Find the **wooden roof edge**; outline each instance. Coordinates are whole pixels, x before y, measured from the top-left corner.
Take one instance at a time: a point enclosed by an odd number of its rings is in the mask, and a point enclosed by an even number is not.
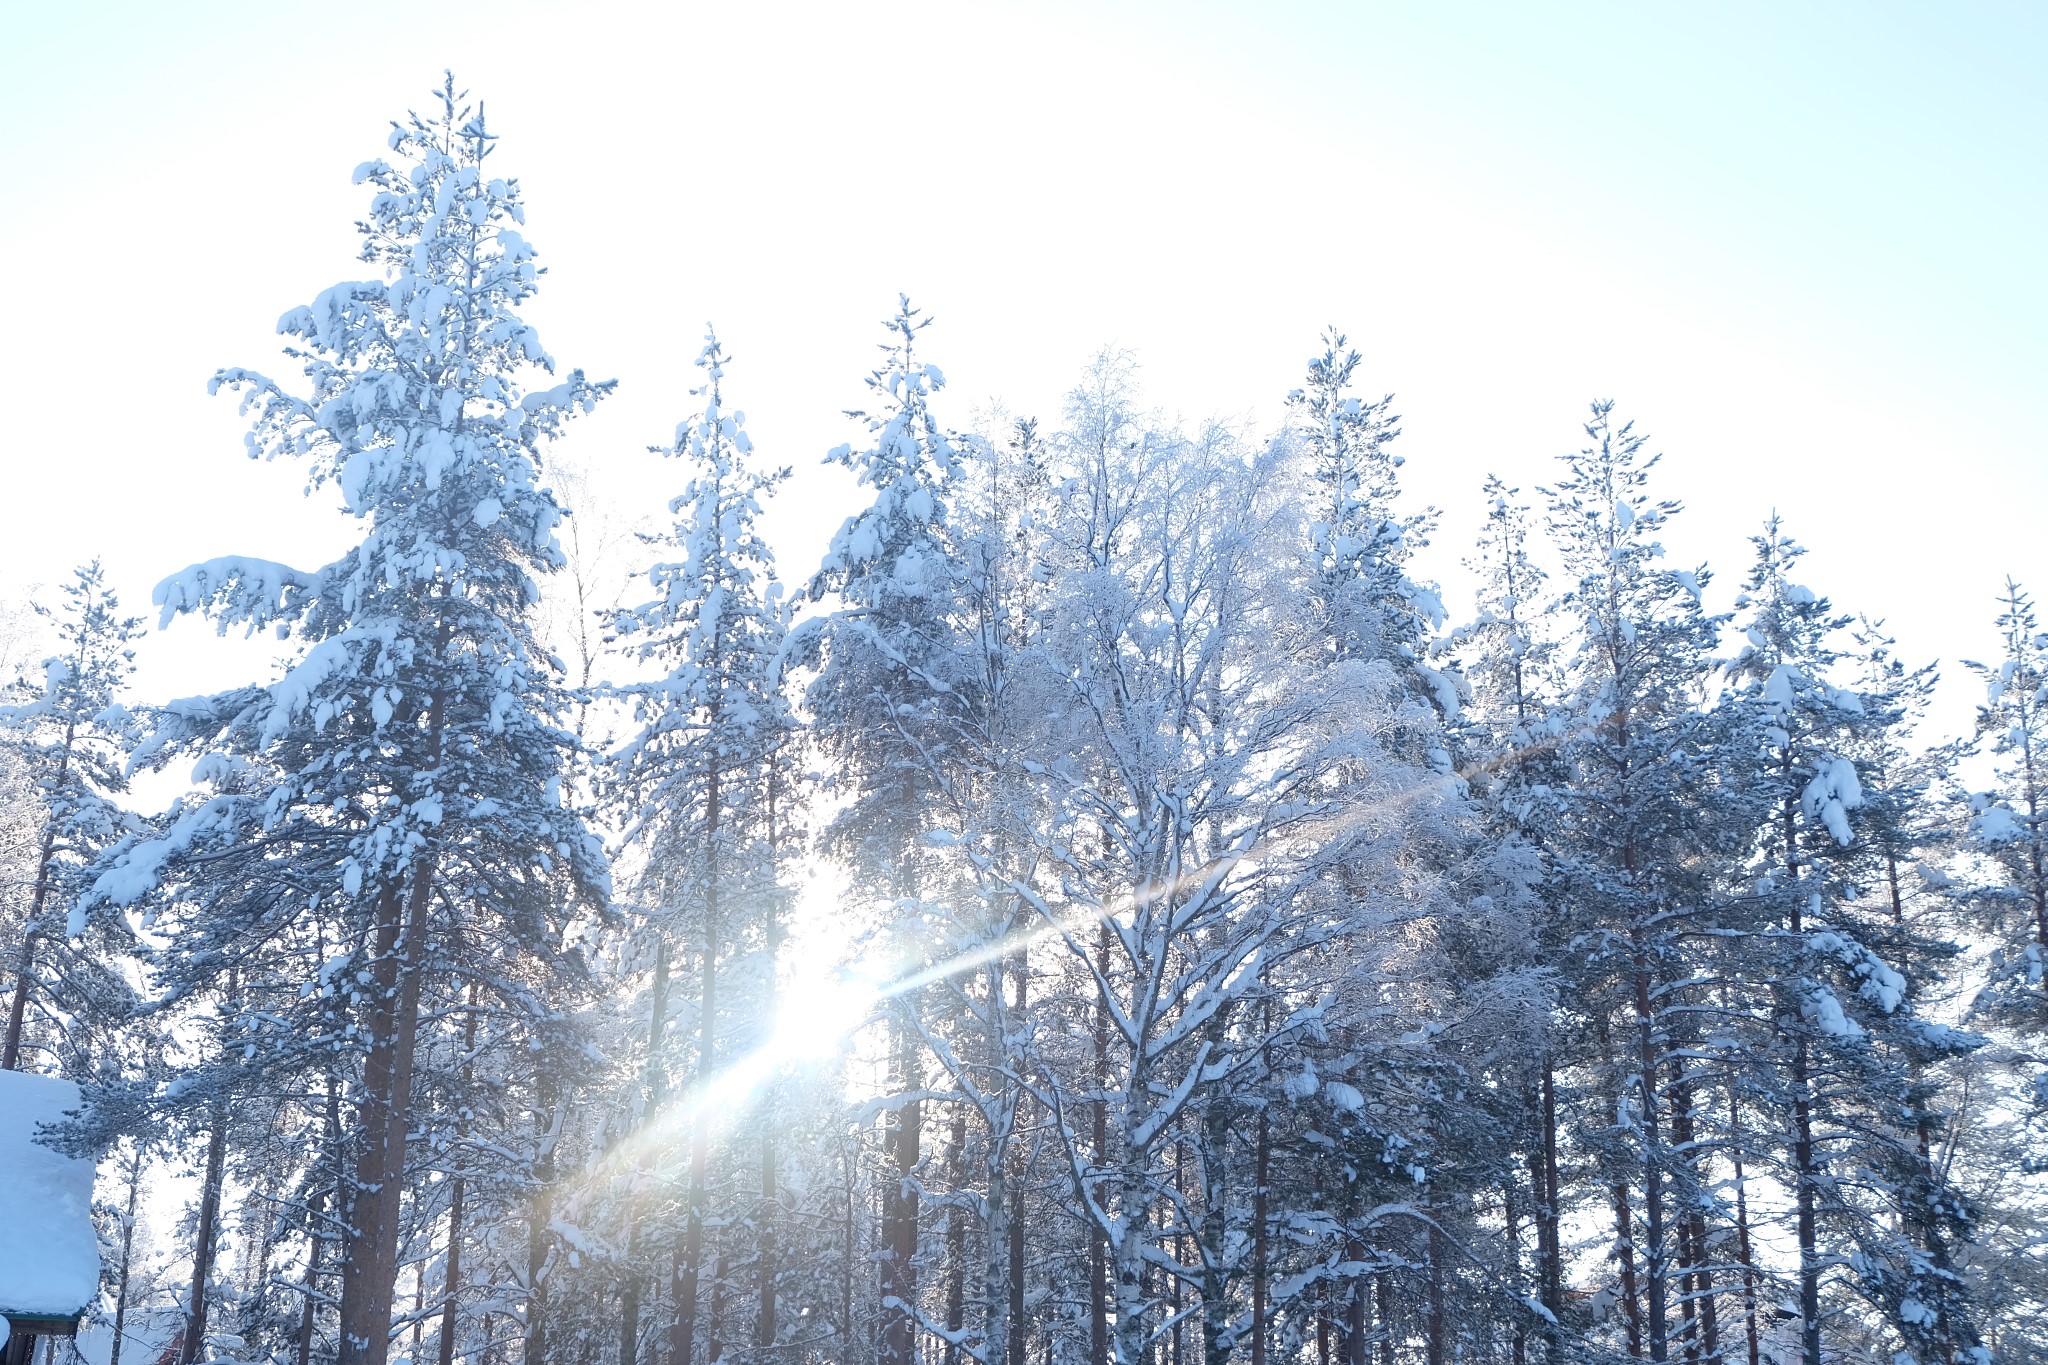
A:
[[[0,1316],[7,1320],[13,1332],[25,1333],[37,1336],[70,1336],[76,1334],[84,1313],[83,1308],[69,1315],[20,1310],[0,1309]]]

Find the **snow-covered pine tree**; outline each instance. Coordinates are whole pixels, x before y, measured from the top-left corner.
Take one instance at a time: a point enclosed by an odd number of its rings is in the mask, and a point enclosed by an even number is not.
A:
[[[1399,491],[1396,472],[1403,459],[1390,449],[1400,430],[1390,394],[1371,401],[1350,392],[1361,356],[1341,331],[1327,329],[1322,354],[1309,360],[1305,384],[1287,395],[1291,424],[1312,480],[1310,538],[1317,569],[1320,604],[1333,647],[1340,655],[1358,654],[1369,657],[1411,656],[1428,628],[1416,615],[1415,595],[1403,569],[1413,552],[1412,534],[1427,527],[1426,517],[1398,517],[1393,505]]]
[[[1575,974],[1568,987],[1601,1047],[1603,1108],[1584,1120],[1610,1185],[1620,1272],[1617,1299],[1629,1351],[1659,1361],[1670,1358],[1677,1307],[1682,1345],[1702,1347],[1714,1324],[1694,1318],[1695,1303],[1711,1304],[1710,1271],[1691,1211],[1703,1207],[1699,1148],[1683,1133],[1694,1112],[1695,1058],[1709,977],[1696,976],[1698,944],[1711,941],[1720,877],[1740,856],[1753,822],[1755,801],[1735,782],[1742,715],[1709,705],[1708,688],[1720,620],[1702,610],[1705,570],[1665,570],[1656,534],[1680,505],[1651,497],[1647,439],[1613,418],[1611,402],[1598,402],[1585,429],[1592,444],[1562,459],[1566,476],[1548,491],[1551,535],[1572,583],[1565,604],[1573,629],[1564,666],[1566,720],[1556,750],[1565,781],[1549,790],[1545,842],[1555,903],[1569,905]]]
[[[1345,1279],[1344,1350],[1362,1351],[1365,1326],[1390,1349],[1395,1334],[1415,1330],[1432,1356],[1452,1349],[1452,1333],[1489,1331],[1471,1300],[1452,1306],[1473,1285],[1468,1254],[1454,1251],[1463,1232],[1449,1225],[1469,1212],[1486,1163],[1504,1147],[1483,1086],[1466,1065],[1494,1066],[1479,1020],[1507,1001],[1500,988],[1520,967],[1487,944],[1519,944],[1527,940],[1527,850],[1516,844],[1479,845],[1460,781],[1446,782],[1469,688],[1449,656],[1458,642],[1431,638],[1445,618],[1437,591],[1409,573],[1436,513],[1396,514],[1399,466],[1390,397],[1365,402],[1349,393],[1361,357],[1334,328],[1290,401],[1289,437],[1303,465],[1295,474],[1309,518],[1310,599],[1319,607],[1310,635],[1297,646],[1339,668],[1362,663],[1378,667],[1412,703],[1396,707],[1379,721],[1380,767],[1409,786],[1403,795],[1385,788],[1373,799],[1408,809],[1408,860],[1400,877],[1390,877],[1383,850],[1367,843],[1364,862],[1333,875],[1340,922],[1315,968],[1354,993],[1332,1027],[1342,1045],[1310,1054],[1365,1100],[1359,1111],[1338,1114],[1351,1141],[1406,1153],[1399,1167],[1427,1172],[1417,1207],[1427,1212],[1408,1226],[1384,1226],[1372,1210],[1396,1195],[1372,1177],[1393,1167],[1345,1161],[1345,1245],[1320,1246],[1332,1288]],[[1395,913],[1364,909],[1403,879],[1412,898]],[[1436,1028],[1442,1011],[1462,1012],[1475,1030],[1454,1041]],[[1391,1309],[1410,1300],[1410,1284],[1426,1305],[1411,1322],[1395,1323]],[[1527,1310],[1516,1302],[1506,1312],[1510,1334],[1525,1326]],[[1470,986],[1470,1010],[1451,1005]],[[1267,1219],[1254,1219],[1268,1243]],[[1256,1237],[1254,1261],[1266,1261]]]
[[[835,593],[839,607],[807,639],[822,659],[805,696],[821,750],[834,764],[833,784],[845,803],[824,832],[825,846],[844,862],[857,889],[886,905],[885,948],[909,972],[923,965],[925,835],[957,737],[957,683],[968,660],[954,614],[960,563],[947,517],[950,487],[959,474],[957,452],[932,412],[931,399],[945,384],[943,373],[917,355],[918,338],[929,322],[902,297],[883,346],[884,363],[866,380],[875,408],[850,414],[868,431],[868,444],[839,446],[827,458],[852,470],[874,501],[841,526],[810,586],[813,599]],[[894,996],[894,1087],[903,1098],[886,1110],[886,1140],[894,1184],[883,1187],[883,1246],[879,1254],[882,1365],[906,1365],[914,1358],[920,1204],[923,1056],[910,1015],[922,1006],[920,992]]]
[[[1960,1278],[1943,1265],[1948,1245],[1967,1233],[1967,1210],[1920,1154],[1922,1130],[1899,1121],[1925,1103],[1914,1096],[1919,1069],[1976,1046],[1976,1039],[1918,1018],[1908,1001],[1914,986],[1887,959],[1886,950],[1912,950],[1886,901],[1863,896],[1895,880],[1896,851],[1864,839],[1858,827],[1873,774],[1859,769],[1858,756],[1901,747],[1891,733],[1905,718],[1899,694],[1841,687],[1842,635],[1854,621],[1791,576],[1804,552],[1773,515],[1752,542],[1757,554],[1738,604],[1746,608],[1745,644],[1729,668],[1764,721],[1763,747],[1752,787],[1770,806],[1758,838],[1759,901],[1768,915],[1742,956],[1744,979],[1771,987],[1753,1008],[1769,1026],[1750,1052],[1782,1061],[1783,1075],[1766,1077],[1755,1089],[1777,1105],[1793,1191],[1800,1339],[1805,1365],[1820,1365],[1824,1318],[1839,1315],[1821,1301],[1827,1268],[1846,1266],[1908,1346],[1951,1358],[1977,1344]],[[1876,1198],[1840,1174],[1846,1170],[1884,1172]],[[1890,827],[1908,819],[1902,790],[1886,794]],[[1894,1234],[1905,1225],[1925,1246]]]
[[[0,737],[25,784],[33,825],[30,879],[9,919],[19,941],[10,954],[4,1039],[0,1039],[0,1070],[22,1068],[24,1045],[40,1055],[43,1068],[84,1077],[104,1061],[118,1071],[119,1061],[105,1054],[109,1032],[135,1004],[133,988],[112,960],[131,945],[126,919],[82,905],[83,873],[95,857],[129,831],[133,822],[115,799],[126,790],[125,756],[131,728],[116,700],[133,669],[131,643],[141,635],[138,618],[125,616],[97,561],[76,569],[59,608],[36,603],[35,614],[50,624],[61,649],[43,662],[40,679],[16,684],[18,702],[0,709]]]
[[[338,995],[346,1021],[329,1038],[351,1099],[351,1152],[340,1243],[340,1365],[383,1365],[389,1343],[402,1228],[418,1164],[411,1147],[422,1006],[479,979],[510,1015],[538,1029],[574,995],[582,966],[564,931],[607,893],[603,850],[561,794],[574,739],[561,728],[560,666],[533,641],[534,577],[561,562],[554,531],[565,513],[542,481],[541,452],[570,416],[610,390],[575,373],[548,388],[528,390],[528,376],[555,366],[519,313],[538,283],[517,181],[491,173],[496,138],[449,77],[435,111],[395,124],[388,143],[398,162],[366,161],[355,177],[374,186],[361,253],[378,277],[339,284],[279,320],[309,387],[303,395],[248,369],[222,370],[213,384],[242,392],[251,456],[305,458],[311,489],[333,484],[365,533],[343,558],[310,573],[247,557],[206,560],[158,585],[165,620],[188,611],[298,641],[297,658],[278,680],[180,704],[160,714],[153,753],[198,752],[213,787],[149,837],[132,842],[96,881],[96,897],[114,903],[191,898],[227,880],[269,892],[229,897],[223,917],[183,921],[164,958],[166,990],[188,994],[264,946],[309,938],[301,919],[317,909],[334,922],[326,961],[282,951],[298,989],[314,1001]],[[519,959],[529,981],[469,969],[492,954]],[[255,1029],[252,1047],[298,1048],[268,1026]],[[549,979],[546,993],[527,988],[535,971]]]
[[[2048,630],[2042,629],[2033,599],[2018,583],[2007,580],[1997,621],[2001,654],[1991,663],[1969,663],[1986,689],[1978,710],[1976,749],[1993,760],[1996,785],[1973,798],[1968,845],[1996,870],[1995,881],[1976,894],[1998,936],[1992,983],[1976,1003],[1979,1014],[2027,1038],[2035,1060],[2032,1105],[2048,1115],[2048,959]]]
[[[1565,775],[1554,754],[1560,734],[1556,706],[1555,647],[1541,626],[1553,611],[1545,572],[1532,554],[1528,509],[1502,479],[1489,475],[1482,490],[1486,511],[1470,566],[1478,578],[1475,620],[1453,634],[1471,699],[1453,733],[1498,865],[1518,870],[1502,878],[1495,896],[1520,905],[1527,918],[1528,969],[1519,982],[1530,998],[1554,997],[1533,1031],[1524,1036],[1526,1075],[1505,1077],[1504,1084],[1524,1086],[1517,1133],[1528,1180],[1518,1201],[1512,1180],[1503,1190],[1503,1217],[1511,1228],[1516,1211],[1524,1216],[1530,1236],[1533,1293],[1550,1317],[1540,1324],[1547,1360],[1563,1359],[1564,1268],[1558,1078],[1571,1034],[1554,983],[1569,965],[1568,936],[1540,892],[1541,850],[1550,789]]]
[[[681,555],[650,570],[655,599],[617,614],[613,625],[637,657],[667,666],[659,680],[625,687],[639,727],[612,757],[618,780],[631,805],[627,840],[644,848],[641,898],[653,920],[657,1000],[667,1000],[671,962],[681,949],[698,963],[692,1079],[680,1106],[689,1135],[688,1195],[670,1258],[675,1317],[669,1345],[673,1359],[689,1360],[698,1336],[700,1286],[705,1274],[711,1136],[720,1059],[762,1041],[763,1007],[772,997],[782,898],[778,806],[791,798],[785,765],[794,727],[779,677],[787,616],[771,550],[757,527],[764,500],[790,471],[759,467],[740,411],[727,407],[723,390],[726,356],[712,333],[696,362],[704,374],[700,414],[678,426],[673,445],[659,452],[688,461],[691,479],[669,508],[677,520],[660,545]],[[665,1053],[666,1019],[655,1019],[649,1035]],[[768,1189],[773,1187],[773,1146],[763,1150]],[[736,1212],[718,1210],[719,1225],[739,1221]],[[772,1296],[761,1311],[772,1321]]]
[[[1024,832],[1044,823],[1045,793],[1029,766],[1043,750],[1039,727],[1060,686],[1047,670],[1038,610],[1048,594],[1037,550],[1038,500],[1046,489],[1045,451],[1033,422],[1022,421],[1002,438],[964,437],[955,441],[961,471],[952,508],[959,572],[954,600],[966,667],[957,675],[952,712],[957,740],[931,778],[942,799],[934,812],[927,901],[933,905],[938,953],[959,969],[935,974],[930,1009],[908,1016],[950,1084],[945,1183],[926,1179],[926,1191],[945,1207],[947,1260],[942,1314],[922,1315],[925,1329],[942,1340],[948,1365],[968,1354],[989,1365],[1024,1359],[1021,1318],[1028,1236],[1019,1212],[1025,1174],[1012,1147],[1025,1111],[1023,1071],[1034,913],[1013,887],[1033,875],[1034,848]]]

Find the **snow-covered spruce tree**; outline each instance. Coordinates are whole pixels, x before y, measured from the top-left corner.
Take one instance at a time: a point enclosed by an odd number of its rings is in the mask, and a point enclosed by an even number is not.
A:
[[[1501,478],[1489,476],[1482,490],[1487,512],[1470,565],[1478,579],[1476,617],[1453,634],[1471,697],[1453,734],[1498,865],[1519,867],[1493,895],[1521,908],[1527,920],[1525,972],[1519,977],[1528,999],[1552,1002],[1521,1039],[1526,1048],[1519,1076],[1511,1063],[1500,1084],[1522,1087],[1515,1134],[1526,1171],[1526,1184],[1510,1179],[1502,1190],[1504,1226],[1510,1231],[1510,1262],[1520,1261],[1520,1236],[1527,1234],[1532,1291],[1550,1317],[1539,1325],[1549,1361],[1563,1360],[1564,1266],[1558,1073],[1572,1060],[1568,1048],[1574,1037],[1554,984],[1572,959],[1560,917],[1541,893],[1541,852],[1550,791],[1564,779],[1555,751],[1562,731],[1556,706],[1555,647],[1543,625],[1554,609],[1545,574],[1532,553],[1528,510]]]
[[[1506,1279],[1478,1266],[1473,1213],[1505,1173],[1487,1165],[1506,1152],[1493,1091],[1502,1056],[1485,1036],[1505,1008],[1524,1032],[1530,1017],[1523,946],[1529,938],[1530,853],[1518,840],[1475,841],[1462,781],[1448,779],[1469,725],[1461,716],[1471,690],[1452,661],[1459,640],[1430,638],[1444,620],[1437,592],[1408,572],[1435,514],[1395,515],[1400,459],[1388,447],[1397,434],[1387,398],[1367,403],[1348,393],[1360,358],[1334,330],[1289,403],[1298,497],[1309,515],[1309,599],[1318,607],[1296,647],[1335,666],[1376,666],[1409,702],[1388,709],[1377,722],[1382,786],[1371,799],[1406,809],[1402,860],[1388,859],[1383,842],[1366,843],[1362,862],[1335,871],[1331,943],[1303,959],[1307,975],[1346,985],[1350,999],[1331,1016],[1335,1043],[1307,1048],[1304,1059],[1322,1066],[1364,1100],[1342,1123],[1356,1144],[1383,1143],[1372,1165],[1347,1159],[1342,1207],[1357,1219],[1338,1242],[1316,1248],[1324,1287],[1345,1293],[1343,1349],[1364,1351],[1363,1331],[1386,1343],[1413,1330],[1433,1356],[1497,1328],[1512,1338],[1532,1320],[1525,1304],[1498,1292]],[[1275,1291],[1270,1308],[1281,1315],[1278,1343],[1299,1329],[1303,1307]],[[1254,1217],[1253,1262],[1277,1275],[1265,1244],[1281,1245],[1264,1218]],[[1419,1214],[1397,1228],[1374,1211],[1411,1195]],[[1405,1191],[1372,1178],[1411,1169],[1425,1173]],[[1395,1322],[1391,1308],[1419,1298],[1426,1306],[1409,1321]],[[1252,1159],[1276,1141],[1262,1117]],[[1535,576],[1517,542],[1511,571]],[[1252,1318],[1261,1331],[1275,1326],[1256,1301]],[[1445,1019],[1460,1020],[1459,1034],[1444,1032]],[[1283,1285],[1300,1293],[1304,1282],[1293,1275]]]
[[[560,792],[573,741],[560,727],[559,666],[533,642],[534,577],[560,562],[554,531],[564,512],[541,481],[541,451],[571,414],[609,391],[581,377],[529,392],[526,376],[554,365],[518,312],[538,280],[516,181],[490,174],[495,138],[449,79],[433,115],[395,124],[389,144],[399,164],[371,160],[356,171],[373,189],[361,255],[380,277],[337,284],[279,321],[309,386],[303,395],[247,369],[222,370],[213,384],[242,392],[251,456],[307,459],[310,487],[336,486],[365,533],[345,557],[311,573],[242,557],[197,563],[157,588],[165,619],[189,611],[299,641],[298,658],[277,681],[182,704],[159,717],[158,749],[198,752],[215,790],[127,849],[96,882],[96,896],[115,903],[196,896],[228,878],[251,891],[226,899],[219,915],[183,920],[161,966],[169,991],[191,994],[232,964],[304,931],[300,918],[317,906],[334,921],[326,962],[293,954],[291,980],[311,999],[338,997],[346,1021],[329,1037],[348,1093],[352,1156],[339,1231],[341,1365],[379,1365],[386,1358],[405,1209],[415,1173],[412,1106],[423,1000],[453,995],[479,949],[478,937],[550,976],[549,989],[497,1000],[511,1016],[541,1025],[573,991],[581,960],[563,939],[568,923],[607,891],[602,850]],[[262,1028],[253,1046],[300,1047]]]
[[[917,357],[918,336],[927,324],[904,298],[890,322],[884,364],[866,380],[877,407],[852,414],[870,433],[867,445],[837,447],[828,458],[853,470],[874,501],[840,528],[810,586],[813,598],[836,593],[839,606],[808,639],[822,660],[806,692],[807,709],[845,805],[824,832],[825,847],[846,865],[855,889],[886,906],[885,945],[907,971],[923,964],[925,911],[921,899],[936,774],[947,766],[959,674],[965,664],[953,610],[959,565],[948,524],[948,490],[958,474],[958,454],[931,411],[931,398],[945,384],[942,371]],[[886,1138],[895,1184],[883,1190],[880,1357],[886,1365],[905,1365],[914,1357],[920,1196],[915,1174],[921,1159],[923,1060],[909,1015],[922,1001],[913,991],[894,998],[894,1079],[901,1100],[888,1107]]]
[[[0,737],[24,782],[33,825],[28,884],[17,891],[7,919],[19,940],[8,955],[7,1021],[0,1045],[0,1070],[22,1068],[24,1047],[42,1055],[43,1068],[84,1077],[102,1060],[107,1034],[134,1004],[134,991],[113,960],[130,946],[129,926],[119,915],[90,912],[81,902],[83,872],[95,856],[127,834],[133,823],[115,800],[127,787],[123,765],[130,727],[116,700],[133,667],[130,645],[141,634],[138,619],[123,615],[97,561],[76,569],[59,608],[36,604],[35,613],[53,627],[61,651],[44,660],[39,681],[17,683],[18,703],[0,708]]]
[[[1675,502],[1652,500],[1646,438],[1612,420],[1612,403],[1599,402],[1585,428],[1591,445],[1563,459],[1566,475],[1548,492],[1551,534],[1572,583],[1565,604],[1573,630],[1564,664],[1566,725],[1556,749],[1565,782],[1550,789],[1544,845],[1556,902],[1571,906],[1570,939],[1578,967],[1570,986],[1604,1052],[1603,1108],[1614,1118],[1600,1142],[1612,1196],[1621,1285],[1617,1296],[1630,1353],[1665,1361],[1673,1346],[1672,1308],[1680,1308],[1682,1346],[1711,1334],[1713,1322],[1694,1318],[1695,1303],[1712,1304],[1713,1285],[1695,1210],[1703,1209],[1700,1151],[1684,1134],[1696,1107],[1696,1053],[1709,977],[1696,973],[1698,945],[1710,941],[1725,870],[1738,862],[1754,819],[1755,800],[1736,783],[1743,714],[1707,705],[1711,658],[1721,622],[1700,607],[1705,572],[1665,570],[1656,533],[1679,508]]]
[[[1968,843],[1995,871],[1994,881],[1977,895],[1999,937],[1992,982],[1975,1005],[1979,1014],[2025,1039],[2034,1067],[2032,1105],[2048,1115],[2048,630],[2042,629],[2033,600],[2018,583],[2006,582],[1997,623],[2001,650],[1994,662],[1968,665],[1985,683],[1977,720],[1977,749],[1994,760],[1996,785],[1973,798]]]
[[[1044,791],[1029,766],[1043,750],[1039,730],[1058,685],[1046,670],[1038,608],[1046,596],[1036,544],[1037,499],[1046,488],[1045,454],[1033,423],[1021,422],[1003,437],[966,436],[955,441],[960,467],[951,509],[959,572],[953,599],[964,664],[954,682],[950,739],[929,776],[937,795],[923,895],[933,914],[934,954],[959,969],[934,972],[928,1007],[906,1017],[943,1071],[947,1139],[942,1174],[923,1181],[931,1206],[944,1208],[945,1264],[938,1311],[918,1313],[925,1330],[941,1340],[948,1365],[968,1354],[988,1365],[1024,1358],[1022,1301],[1029,1239],[1022,1212],[1026,1171],[1012,1145],[1026,1113],[1020,1075],[1029,1008],[1032,910],[1013,885],[1032,874],[1034,850],[1025,832],[1043,823]]]
[[[786,770],[794,726],[779,674],[787,617],[771,551],[757,528],[763,501],[790,471],[758,467],[742,414],[724,403],[724,352],[712,334],[696,362],[704,374],[702,412],[680,425],[666,454],[688,461],[692,478],[670,507],[677,521],[661,544],[681,557],[652,567],[653,600],[619,613],[614,626],[638,657],[668,666],[657,681],[625,687],[640,727],[613,756],[617,779],[629,804],[628,841],[645,849],[640,894],[654,942],[654,998],[665,1016],[675,959],[697,962],[692,1082],[683,1092],[680,1124],[688,1133],[688,1192],[681,1227],[669,1241],[674,1315],[669,1347],[673,1359],[690,1360],[698,1333],[700,1288],[707,1262],[706,1219],[728,1227],[744,1221],[738,1210],[708,1208],[713,1123],[729,1128],[712,1086],[722,1062],[759,1045],[774,978],[783,894],[780,861],[791,793]],[[668,1019],[650,1021],[653,1122],[665,1128],[677,1121],[660,1110],[669,1062]],[[752,1337],[763,1347],[773,1345],[773,1274],[762,1290]],[[761,1170],[772,1196],[775,1149],[764,1130]],[[630,1322],[622,1326],[622,1358],[633,1360],[638,1339]],[[638,1282],[628,1280],[628,1318],[638,1318]],[[721,1266],[738,1248],[728,1246],[714,1260]],[[662,1240],[641,1230],[639,1244]]]
[[[1859,691],[1836,684],[1843,663],[1839,637],[1853,621],[1790,576],[1803,553],[1774,515],[1752,541],[1758,553],[1739,602],[1748,609],[1745,646],[1729,667],[1766,723],[1753,789],[1770,804],[1758,836],[1758,865],[1768,917],[1742,954],[1745,978],[1775,984],[1754,1006],[1770,1029],[1752,1046],[1752,1055],[1776,1055],[1784,1070],[1757,1088],[1777,1109],[1794,1197],[1800,1346],[1807,1365],[1822,1360],[1822,1319],[1842,1316],[1821,1301],[1827,1267],[1843,1265],[1911,1348],[1950,1360],[1977,1344],[1959,1277],[1948,1264],[1947,1247],[1968,1233],[1965,1201],[1945,1189],[1921,1149],[1926,1120],[1901,1122],[1925,1105],[1915,1094],[1921,1068],[1974,1047],[1979,1040],[1918,1018],[1908,1001],[1912,988],[1884,953],[1921,947],[1906,940],[1887,901],[1863,896],[1895,879],[1895,850],[1862,838],[1856,826],[1868,795],[1857,756],[1899,746],[1888,734],[1905,719],[1900,696],[1884,690]],[[1889,824],[1901,822],[1902,791],[1888,794]]]
[[[1405,568],[1432,518],[1427,514],[1400,517],[1393,507],[1399,492],[1396,472],[1404,459],[1390,448],[1400,434],[1399,417],[1391,412],[1392,394],[1368,401],[1350,392],[1361,354],[1333,327],[1326,332],[1324,353],[1309,360],[1305,384],[1288,395],[1291,432],[1308,466],[1311,540],[1317,571],[1317,594],[1333,649],[1341,656],[1418,659],[1421,643],[1441,615],[1433,594],[1409,581]]]

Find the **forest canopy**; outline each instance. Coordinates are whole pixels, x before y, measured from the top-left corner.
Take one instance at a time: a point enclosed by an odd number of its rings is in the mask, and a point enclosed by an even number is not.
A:
[[[255,458],[296,462],[350,530],[347,551],[311,569],[226,553],[168,574],[152,605],[287,643],[285,669],[206,696],[145,701],[128,686],[141,626],[90,564],[37,617],[42,649],[1,714],[7,1019],[1,1065],[79,1082],[87,1107],[51,1140],[101,1160],[105,1318],[148,1317],[169,1360],[561,1365],[856,1361],[930,1365],[1889,1360],[2048,1360],[2048,632],[2018,583],[1986,613],[1976,732],[1940,736],[1924,721],[1936,670],[1899,652],[1880,610],[1810,586],[1795,531],[1764,506],[1725,589],[1662,543],[1684,509],[1635,413],[1601,398],[1554,462],[1476,488],[1481,534],[1454,547],[1401,495],[1402,419],[1343,332],[1277,342],[1307,354],[1277,427],[1169,422],[1145,406],[1129,356],[1104,350],[1054,414],[979,420],[948,405],[943,331],[905,297],[885,323],[847,443],[825,454],[860,491],[822,555],[779,566],[761,517],[816,452],[756,450],[742,408],[752,376],[708,333],[672,436],[653,450],[675,490],[622,560],[594,552],[552,452],[615,387],[555,360],[521,312],[544,282],[521,194],[484,119],[452,82],[354,173],[366,196],[357,274],[283,313],[285,376],[222,368]],[[169,1171],[191,1206],[165,1222],[153,1289],[135,1241],[139,1200]],[[1427,573],[1446,554],[1470,565],[1477,600],[1450,604]],[[128,791],[139,773],[190,775],[160,812]]]

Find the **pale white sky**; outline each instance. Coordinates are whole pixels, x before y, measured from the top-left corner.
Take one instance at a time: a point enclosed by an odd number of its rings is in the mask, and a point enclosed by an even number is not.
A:
[[[157,579],[198,558],[238,551],[312,565],[350,535],[328,499],[300,500],[301,470],[248,464],[232,400],[204,394],[217,365],[281,369],[273,320],[329,284],[355,275],[351,171],[448,65],[488,106],[550,276],[534,314],[554,355],[622,388],[567,444],[604,488],[650,509],[670,480],[643,451],[683,414],[703,320],[715,320],[735,359],[729,382],[762,447],[800,471],[775,524],[789,578],[806,575],[848,502],[817,459],[840,440],[898,289],[936,316],[928,351],[950,376],[953,418],[990,399],[1050,419],[1082,363],[1104,343],[1135,351],[1151,398],[1182,415],[1273,419],[1326,321],[1347,328],[1366,354],[1366,387],[1398,394],[1412,500],[1445,508],[1444,533],[1422,568],[1455,588],[1484,473],[1543,483],[1593,397],[1613,396],[1666,453],[1664,492],[1691,505],[1669,539],[1677,560],[1710,559],[1727,589],[1747,565],[1746,537],[1773,505],[1812,551],[1808,581],[1843,607],[1886,614],[1915,658],[1987,653],[1997,585],[2010,572],[2048,592],[2043,391],[2048,10],[2024,5],[1065,4],[768,6],[71,4],[12,7],[0,53],[0,255],[10,271],[0,362],[10,392],[0,589],[11,596],[100,554],[137,610]],[[256,660],[184,624],[145,647],[144,690],[158,696],[247,679]]]

